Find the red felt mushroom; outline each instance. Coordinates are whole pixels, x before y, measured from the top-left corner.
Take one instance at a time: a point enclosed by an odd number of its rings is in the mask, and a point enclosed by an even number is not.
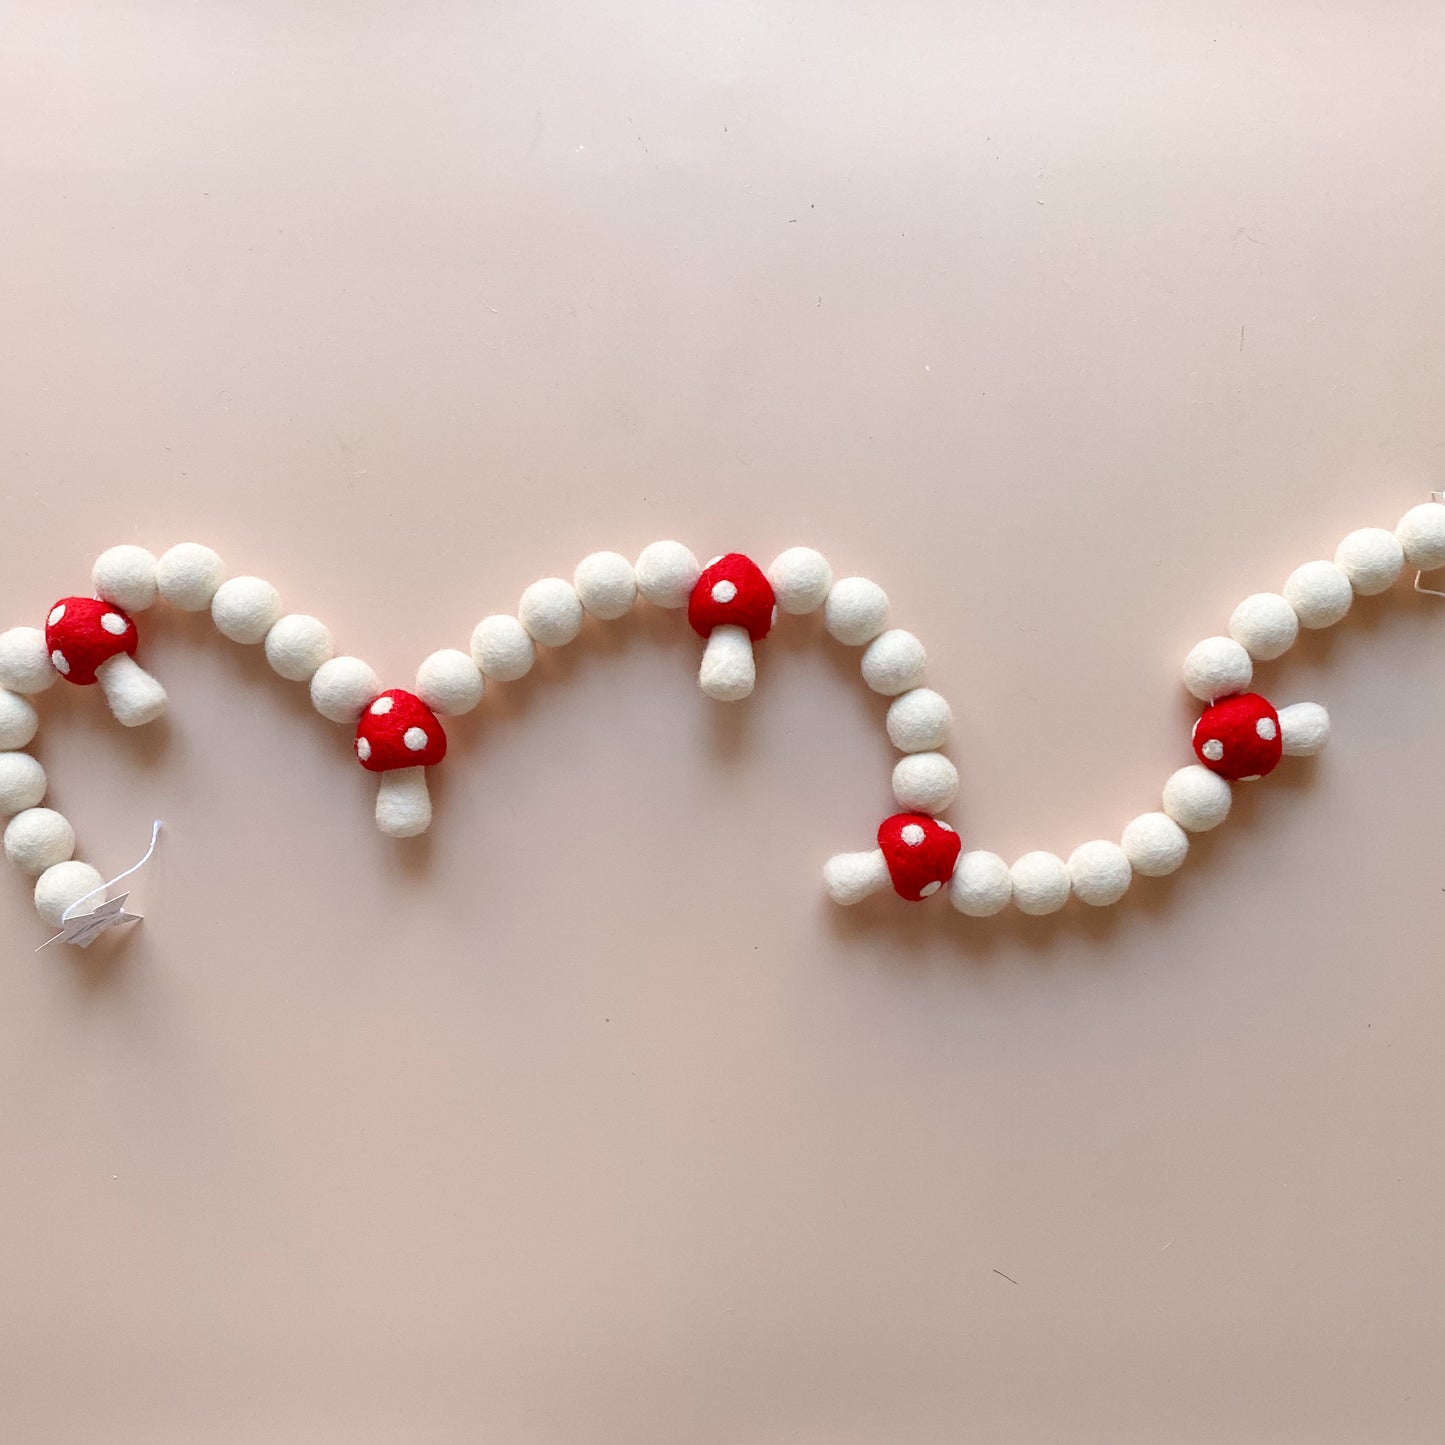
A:
[[[53,667],[70,682],[82,686],[99,683],[112,713],[124,726],[140,726],[163,713],[167,698],[163,687],[133,660],[139,638],[133,620],[121,609],[100,599],[67,596],[56,603],[48,614],[44,637]]]
[[[1280,760],[1283,750],[1279,714],[1264,697],[1253,693],[1241,693],[1221,700],[1207,708],[1195,724],[1192,736],[1194,750],[1205,767],[1231,781],[1255,780],[1271,772]]]
[[[708,696],[724,701],[740,700],[751,694],[756,679],[752,644],[768,635],[776,615],[776,599],[772,588],[762,570],[744,554],[732,553],[716,559],[703,570],[688,602],[688,622],[707,642],[699,673],[699,685]]]
[[[929,815],[914,813],[901,813],[889,817],[880,825],[877,838],[895,892],[908,901],[920,901],[938,891],[952,876],[961,848],[961,839],[950,826]]]
[[[447,737],[436,715],[415,694],[401,689],[386,690],[369,702],[358,721],[354,745],[357,758],[367,770],[382,774],[377,796],[375,815],[380,831],[394,837],[410,837],[425,832],[431,821],[431,807],[424,769],[440,762],[446,756]]]

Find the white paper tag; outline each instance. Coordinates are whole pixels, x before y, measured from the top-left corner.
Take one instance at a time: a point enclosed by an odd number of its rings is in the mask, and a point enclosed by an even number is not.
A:
[[[129,895],[123,894],[117,898],[103,903],[91,912],[78,915],[65,921],[62,931],[39,947],[43,948],[57,942],[69,943],[87,949],[103,932],[121,924],[141,921],[141,916],[125,912],[124,907]]]

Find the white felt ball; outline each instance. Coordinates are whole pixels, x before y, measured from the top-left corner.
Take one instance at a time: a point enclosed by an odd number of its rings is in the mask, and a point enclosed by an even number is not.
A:
[[[1095,840],[1079,845],[1070,855],[1067,865],[1072,892],[1086,905],[1101,907],[1111,905],[1124,896],[1132,881],[1132,868],[1124,849],[1111,841]]]
[[[105,879],[93,866],[79,861],[71,860],[56,863],[42,872],[35,886],[34,899],[36,908],[44,920],[58,928],[62,926],[62,916],[69,907],[103,886]],[[106,899],[104,892],[95,892],[78,911],[90,912]]]
[[[1178,770],[1167,779],[1163,792],[1163,811],[1181,827],[1191,832],[1209,831],[1223,822],[1228,815],[1232,801],[1232,792],[1228,781],[1197,763]]]
[[[340,724],[355,724],[366,706],[382,689],[379,677],[369,665],[356,657],[342,656],[330,659],[320,666],[311,679],[310,694],[313,706],[323,717]]]
[[[1124,827],[1121,841],[1123,850],[1134,872],[1145,877],[1165,876],[1177,870],[1185,860],[1189,846],[1188,836],[1176,821],[1161,811],[1138,816]]]
[[[1282,592],[1295,610],[1301,625],[1308,629],[1321,629],[1338,623],[1349,611],[1354,596],[1349,577],[1334,562],[1314,561],[1297,568],[1285,582]]]
[[[420,663],[415,680],[415,691],[422,701],[436,713],[446,716],[459,716],[475,708],[483,696],[484,680],[480,670],[469,656],[455,649],[444,649],[433,653]]]
[[[944,810],[955,800],[959,781],[957,769],[949,759],[937,752],[922,752],[900,758],[893,771],[892,786],[896,801],[903,810],[935,814]]]
[[[330,630],[315,617],[304,614],[288,614],[278,619],[266,634],[264,646],[268,663],[278,675],[291,681],[308,682],[322,664],[331,659],[334,653],[334,643]]]
[[[1234,609],[1228,628],[1230,636],[1245,648],[1252,658],[1263,661],[1273,660],[1283,655],[1295,642],[1299,629],[1299,619],[1294,609],[1283,596],[1273,593],[1257,593],[1246,598]]]
[[[1410,566],[1420,571],[1431,571],[1445,566],[1445,505],[1433,501],[1418,505],[1407,512],[1398,524],[1395,535],[1402,545],[1404,555]]]
[[[532,584],[524,590],[518,606],[518,619],[533,640],[544,646],[559,647],[571,642],[579,633],[583,619],[583,608],[576,590],[571,584],[560,578],[544,578]]]
[[[586,556],[578,565],[574,575],[573,584],[583,608],[592,615],[602,620],[616,620],[626,615],[633,607],[637,594],[637,582],[633,565],[617,552],[603,551]]]
[[[1353,589],[1358,595],[1369,596],[1381,594],[1395,583],[1404,567],[1404,549],[1394,533],[1380,528],[1364,528],[1348,534],[1338,546],[1334,560],[1349,579]]]
[[[200,544],[187,542],[176,545],[164,553],[157,562],[156,581],[160,596],[172,605],[184,611],[202,611],[210,605],[224,574],[224,565],[220,556],[213,550]]]
[[[1069,870],[1063,860],[1046,851],[1034,851],[1021,856],[1011,867],[1012,898],[1019,910],[1027,915],[1038,916],[1055,913],[1067,902],[1071,887]]]
[[[485,678],[497,681],[512,681],[520,679],[530,671],[536,660],[535,644],[517,618],[503,613],[485,617],[474,629],[470,643],[470,651],[473,660]]]
[[[825,603],[832,583],[831,567],[821,553],[811,548],[795,547],[784,551],[770,564],[766,574],[780,609],[785,613],[797,615],[813,612]]]
[[[1216,636],[1202,640],[1190,650],[1183,663],[1183,679],[1188,690],[1196,697],[1207,703],[1247,690],[1252,679],[1252,664],[1249,653],[1240,643],[1229,637]]]
[[[6,750],[23,748],[33,739],[38,728],[38,716],[34,708],[24,697],[12,692],[0,690],[0,750]]]
[[[948,702],[934,690],[916,687],[896,698],[889,706],[886,716],[886,727],[891,743],[901,751],[911,753],[932,751],[944,745],[951,734],[952,713]]]
[[[1281,743],[1284,754],[1292,756],[1312,756],[1320,752],[1328,742],[1330,731],[1330,719],[1327,711],[1322,705],[1311,702],[1300,702],[1283,707],[1278,710]]]
[[[75,842],[73,827],[62,814],[50,808],[34,807],[16,814],[4,829],[4,852],[9,861],[26,872],[37,875],[53,865],[72,858]]]
[[[839,642],[853,646],[862,646],[880,634],[887,625],[889,610],[888,596],[879,585],[861,577],[848,577],[835,582],[829,590],[824,606],[824,624],[829,634]]]
[[[695,555],[684,545],[675,541],[660,541],[647,545],[640,554],[634,568],[637,586],[643,597],[652,604],[666,608],[685,608],[703,569]]]
[[[861,670],[865,682],[870,689],[885,696],[896,696],[920,685],[923,679],[926,661],[926,652],[920,640],[911,633],[901,629],[891,629],[884,632],[867,645],[861,659]]]
[[[868,852],[845,853],[833,856],[824,866],[824,881],[826,890],[833,901],[846,906],[854,904],[889,885],[889,874],[882,851],[875,849]]]
[[[1013,886],[1010,868],[1002,857],[986,850],[965,851],[960,857],[949,884],[949,898],[955,909],[969,917],[988,917],[1002,911],[1012,899]]]
[[[45,690],[58,680],[59,676],[52,663],[43,632],[33,627],[14,627],[0,634],[0,685],[14,692],[32,695]]]
[[[276,588],[269,583],[253,576],[240,576],[222,583],[213,596],[211,610],[214,623],[218,630],[230,640],[245,644],[260,644],[282,615],[282,604]]]
[[[47,784],[46,772],[40,762],[29,754],[13,751],[0,753],[0,816],[11,816],[38,805],[45,795]]]
[[[157,560],[151,552],[139,546],[124,544],[107,549],[95,560],[92,572],[93,589],[98,598],[110,602],[128,612],[142,611],[152,606],[157,598]]]

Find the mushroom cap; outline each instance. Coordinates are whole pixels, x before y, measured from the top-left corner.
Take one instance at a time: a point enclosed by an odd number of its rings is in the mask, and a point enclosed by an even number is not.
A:
[[[100,665],[121,653],[133,656],[137,648],[138,632],[130,616],[111,603],[98,599],[73,596],[60,599],[49,612],[45,630],[46,646],[55,669],[69,681],[81,685],[95,684]]]
[[[447,748],[446,735],[436,715],[414,693],[400,689],[389,689],[373,698],[362,712],[356,731],[354,744],[357,757],[366,770],[377,772],[437,764],[444,758]]]
[[[1230,781],[1254,780],[1271,772],[1281,760],[1283,745],[1278,713],[1265,698],[1255,693],[1243,693],[1222,700],[1207,708],[1196,723],[1192,735],[1193,748],[1204,767]]]
[[[706,638],[721,624],[742,627],[754,643],[766,636],[773,625],[776,603],[773,588],[758,565],[741,553],[731,553],[719,558],[704,569],[692,590],[688,604],[688,622],[697,633]]]
[[[919,901],[938,891],[952,876],[961,848],[960,837],[949,825],[925,814],[905,812],[891,816],[879,826],[877,843],[884,856],[894,890],[907,901]]]

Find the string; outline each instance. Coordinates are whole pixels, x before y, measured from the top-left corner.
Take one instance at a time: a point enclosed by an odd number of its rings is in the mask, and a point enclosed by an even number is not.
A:
[[[139,871],[151,858],[154,853],[162,826],[162,820],[154,820],[150,844],[144,856],[135,864],[112,879],[98,886],[82,896],[66,908],[61,916],[61,924],[68,923],[80,905],[99,894],[103,894],[117,883]]]

